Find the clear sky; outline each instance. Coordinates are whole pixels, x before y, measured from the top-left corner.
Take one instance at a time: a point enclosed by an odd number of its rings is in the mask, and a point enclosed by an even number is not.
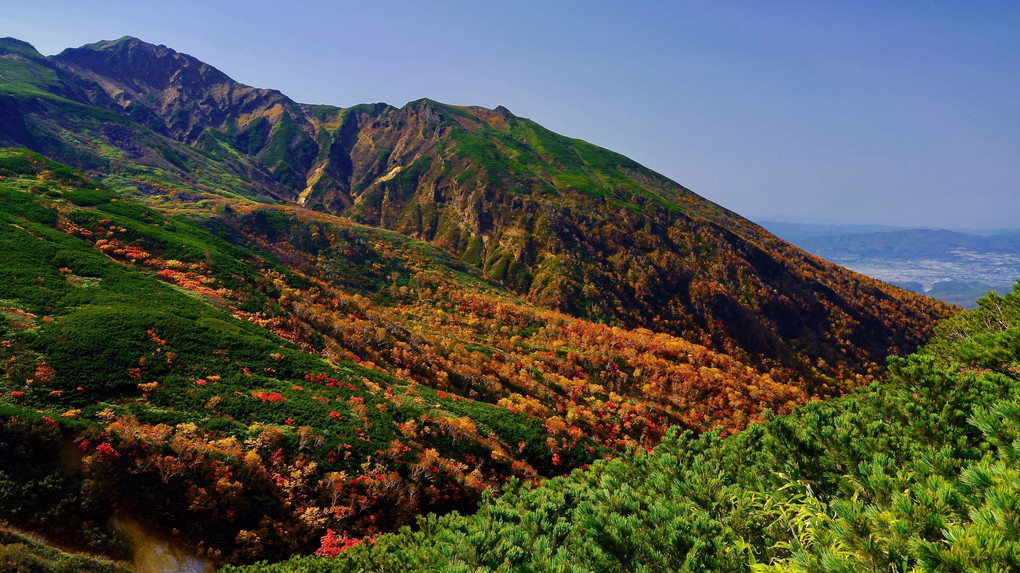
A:
[[[7,0],[0,9],[0,34],[28,41],[47,56],[83,44],[130,35],[195,56],[245,84],[278,89],[299,102],[344,105],[382,101],[398,106],[422,96],[453,104],[506,107],[557,132],[618,151],[709,198],[752,219],[981,228],[1020,227],[1020,1],[727,1],[441,1],[185,0],[158,2],[103,0]]]

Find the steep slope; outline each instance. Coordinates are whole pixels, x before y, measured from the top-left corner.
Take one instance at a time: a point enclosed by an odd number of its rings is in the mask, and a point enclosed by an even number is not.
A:
[[[699,571],[777,573],[897,571],[1014,571],[1020,568],[1020,529],[1017,525],[1020,417],[1017,341],[1020,337],[1020,291],[982,299],[977,309],[943,322],[939,334],[923,352],[894,362],[883,384],[872,385],[843,398],[809,404],[723,440],[711,434],[672,433],[657,449],[593,464],[589,470],[546,481],[540,488],[511,482],[500,499],[483,504],[475,515],[422,518],[417,529],[377,537],[370,543],[327,536],[317,556],[297,557],[286,563],[225,569],[231,572],[350,571]]]
[[[228,117],[240,116],[243,123],[249,114],[264,112],[274,107],[293,108],[297,105],[277,91],[255,89],[235,82],[218,70],[185,54],[180,54],[164,46],[153,46],[132,38],[123,38],[116,41],[95,43],[75,49],[67,49],[51,60],[61,66],[93,80],[133,119],[141,123],[149,123],[174,138],[189,144],[196,144],[207,127],[223,128]]]
[[[45,545],[33,536],[9,529],[0,521],[0,562],[7,571],[29,571],[37,573],[58,573],[72,571],[84,573],[132,573],[125,563],[118,563],[89,556],[71,554]]]
[[[108,97],[130,118],[186,144],[214,150],[222,143],[237,149],[241,154],[254,155],[255,164],[268,170],[278,185],[267,184],[273,194],[293,199],[294,189],[301,189],[319,151],[315,138],[320,122],[317,117],[335,115],[340,109],[324,106],[305,106],[297,104],[276,90],[257,89],[235,82],[218,70],[192,57],[161,46],[152,46],[131,37],[111,42],[102,42],[64,51],[51,60],[59,66],[97,83]],[[103,97],[96,97],[93,103],[102,104]]]
[[[104,157],[103,146],[138,146],[141,160],[106,161],[118,178],[107,181],[117,189],[150,189],[155,203],[166,189],[183,184],[212,193],[229,192],[293,202],[428,240],[538,304],[588,319],[670,333],[750,361],[765,369],[792,370],[821,381],[845,372],[866,372],[891,352],[906,352],[924,339],[936,317],[949,315],[951,308],[853,274],[804,253],[749,222],[617,154],[555,134],[504,109],[458,108],[420,99],[399,109],[380,104],[344,109],[296,104],[277,92],[246,87],[193,58],[130,38],[72,49],[37,65],[88,93],[87,102],[130,121],[111,134],[107,118],[90,127],[91,140],[75,122],[18,99],[28,132],[75,133],[76,145],[48,146],[37,137],[25,145],[88,169],[80,155]],[[173,148],[179,169],[163,169],[159,154],[144,151],[154,145]],[[17,143],[21,132],[12,129],[2,140]],[[153,167],[140,177],[137,165]],[[164,184],[152,186],[156,171]],[[100,86],[100,93],[79,86]]]
[[[269,169],[238,154],[218,156],[168,137],[169,126],[152,111],[137,105],[123,106],[123,95],[114,90],[112,97],[96,82],[56,65],[23,42],[5,37],[0,43],[0,145],[22,147],[52,156],[112,179],[111,183],[131,183],[138,193],[154,196],[170,195],[170,187],[233,197],[255,197],[262,201],[287,200],[292,196],[288,187],[279,183]]]

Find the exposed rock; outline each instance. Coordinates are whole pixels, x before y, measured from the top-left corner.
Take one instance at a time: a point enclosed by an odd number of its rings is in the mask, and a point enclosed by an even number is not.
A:
[[[103,128],[103,134],[111,144],[125,151],[134,158],[140,158],[143,154],[142,148],[134,142],[132,130],[122,125],[105,125]]]

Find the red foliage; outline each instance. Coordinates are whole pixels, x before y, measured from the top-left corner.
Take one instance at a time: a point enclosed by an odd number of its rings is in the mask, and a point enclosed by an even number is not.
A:
[[[101,456],[104,461],[109,461],[117,459],[121,456],[110,444],[106,442],[101,442],[96,448],[96,450]]]
[[[252,398],[259,399],[263,402],[279,403],[280,402],[287,402],[286,398],[280,394],[274,391],[274,392],[261,391],[261,392],[252,391]]]
[[[316,556],[325,557],[334,557],[354,546],[362,542],[362,540],[357,538],[349,538],[345,533],[342,538],[338,540],[335,533],[332,529],[328,529],[327,534],[322,537],[320,547],[315,553]],[[372,538],[367,538],[367,542],[372,542]]]
[[[166,341],[160,338],[156,335],[155,330],[150,328],[146,331],[150,336],[151,341],[161,346],[166,346]]]

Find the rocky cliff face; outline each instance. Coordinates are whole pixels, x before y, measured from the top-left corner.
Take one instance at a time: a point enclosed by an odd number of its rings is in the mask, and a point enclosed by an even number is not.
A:
[[[60,80],[37,89],[112,112],[127,122],[101,131],[107,142],[124,150],[128,139],[141,159],[151,154],[143,137],[146,128],[194,151],[189,163],[245,178],[257,193],[397,231],[436,244],[533,301],[583,317],[669,332],[766,365],[777,363],[831,375],[880,362],[890,350],[908,350],[925,338],[933,320],[950,312],[946,306],[854,274],[802,252],[742,218],[618,154],[553,133],[500,107],[494,110],[448,106],[424,99],[398,108],[380,104],[342,108],[297,104],[277,91],[242,86],[208,64],[166,48],[127,38],[68,50],[49,60],[32,60],[37,68],[57,74]],[[36,109],[28,133],[42,132],[48,121],[75,130],[70,122]],[[75,164],[75,158],[57,149],[56,158]],[[16,126],[10,128],[5,141],[18,141]],[[181,169],[179,177],[186,182],[189,169]]]
[[[267,195],[292,200],[315,170],[314,160],[320,150],[315,141],[320,113],[312,113],[312,107],[299,105],[276,90],[258,89],[238,83],[215,68],[196,59],[163,46],[153,46],[132,37],[110,42],[102,42],[64,51],[52,59],[54,64],[102,87],[102,95],[91,102],[100,106],[106,99],[115,102],[119,112],[133,120],[183,143],[205,149],[214,149],[225,145],[251,157],[253,169],[267,169],[278,185],[268,184]],[[325,108],[327,114],[336,114],[337,108]]]
[[[135,118],[159,118],[164,125],[150,125],[178,140],[191,144],[197,143],[206,129],[227,129],[248,124],[255,118],[275,115],[274,120],[278,121],[280,113],[298,106],[278,91],[253,88],[234,81],[215,68],[196,59],[163,46],[154,46],[133,38],[125,38],[111,42],[102,42],[64,51],[52,58],[52,62],[85,78],[93,80],[129,116]]]

